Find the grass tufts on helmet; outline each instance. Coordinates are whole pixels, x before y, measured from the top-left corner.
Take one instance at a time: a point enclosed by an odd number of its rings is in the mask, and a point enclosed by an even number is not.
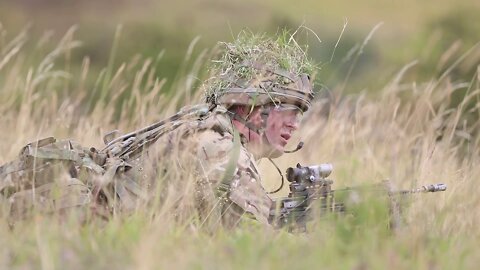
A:
[[[308,87],[301,84],[302,76],[312,77],[318,67],[307,56],[306,52],[308,47],[300,47],[290,32],[284,31],[273,39],[265,34],[257,34],[247,31],[242,31],[232,43],[220,42],[222,48],[220,58],[212,61],[210,68],[211,77],[204,83],[203,87],[206,103],[230,105],[235,104],[247,104],[252,105],[254,101],[264,103],[268,102],[277,103],[276,96],[282,95],[282,101],[290,101],[285,95],[291,95],[301,99],[300,103],[309,105],[313,95],[311,83]],[[256,98],[263,95],[268,96],[269,100]],[[240,98],[234,98],[237,93]],[[296,93],[289,93],[290,89]]]

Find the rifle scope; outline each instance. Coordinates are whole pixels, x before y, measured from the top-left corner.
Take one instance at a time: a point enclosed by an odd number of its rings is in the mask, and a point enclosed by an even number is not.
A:
[[[287,169],[286,173],[287,175],[287,180],[290,182],[295,182],[299,183],[304,182],[313,182],[324,179],[330,175],[333,169],[332,164],[326,163],[321,164],[309,166],[302,166],[299,164],[296,165],[296,168],[291,167]]]

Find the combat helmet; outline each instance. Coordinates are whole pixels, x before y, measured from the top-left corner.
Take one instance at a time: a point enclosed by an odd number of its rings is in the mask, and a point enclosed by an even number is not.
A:
[[[257,35],[247,32],[241,32],[237,39],[231,43],[221,43],[223,50],[222,58],[214,61],[211,70],[212,77],[205,83],[206,102],[212,104],[219,104],[228,108],[234,105],[244,105],[259,106],[272,103],[276,105],[283,104],[295,105],[303,111],[308,110],[314,97],[312,79],[315,66],[306,56],[305,50],[299,47],[292,35],[287,32],[280,35],[275,39],[262,35]]]

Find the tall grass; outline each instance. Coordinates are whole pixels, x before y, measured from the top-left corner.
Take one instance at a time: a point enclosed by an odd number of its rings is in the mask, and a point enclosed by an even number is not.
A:
[[[470,115],[479,115],[478,96],[480,75],[465,84],[452,84],[447,81],[401,82],[405,68],[376,97],[331,95],[318,101],[305,117],[303,126],[295,137],[306,142],[305,149],[278,159],[282,167],[303,163],[332,162],[336,168],[333,174],[337,186],[373,183],[387,178],[398,188],[410,188],[433,182],[444,182],[450,187],[445,193],[417,196],[405,212],[405,225],[395,231],[387,231],[385,221],[377,212],[375,204],[360,209],[356,215],[343,218],[330,217],[313,223],[309,234],[294,235],[281,231],[266,231],[253,223],[232,231],[206,232],[188,224],[178,224],[164,215],[153,215],[148,211],[140,211],[128,217],[114,219],[102,225],[95,223],[81,225],[76,222],[38,215],[11,228],[3,217],[0,221],[0,268],[28,268],[86,268],[111,269],[128,268],[151,269],[251,269],[302,269],[315,268],[338,269],[474,269],[480,258],[478,247],[480,216],[477,177],[480,173],[478,121],[466,121]],[[68,70],[68,61],[71,50],[79,45],[72,30],[36,64],[27,60],[35,52],[25,50],[26,35],[22,33],[0,48],[0,164],[14,159],[21,146],[40,138],[53,135],[59,138],[73,138],[85,145],[100,146],[103,133],[117,128],[125,132],[136,129],[175,112],[185,93],[178,90],[172,98],[163,94],[163,80],[153,76],[152,59],[135,59],[127,63],[110,64],[106,70],[96,74],[89,70],[89,57],[84,58],[81,70]],[[177,87],[192,92],[192,103],[201,100],[190,80],[200,73],[200,58],[191,70],[178,78]],[[278,174],[264,162],[261,166],[267,190],[278,185]],[[460,107],[448,108],[449,100],[456,89],[470,87]],[[97,89],[86,89],[86,80],[97,80]]]

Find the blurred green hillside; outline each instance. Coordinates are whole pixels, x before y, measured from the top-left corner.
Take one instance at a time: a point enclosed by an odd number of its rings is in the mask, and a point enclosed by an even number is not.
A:
[[[376,89],[386,84],[401,68],[414,60],[419,62],[405,75],[413,80],[420,81],[439,76],[446,70],[464,53],[480,40],[480,20],[476,17],[480,12],[480,2],[473,0],[434,0],[416,1],[412,0],[396,1],[389,0],[339,1],[318,1],[308,0],[300,1],[270,0],[260,1],[206,0],[164,1],[142,0],[67,1],[63,0],[18,0],[0,2],[0,20],[2,33],[0,37],[0,49],[4,51],[7,43],[23,29],[28,29],[30,43],[24,45],[40,50],[38,39],[55,45],[70,27],[77,25],[76,39],[83,44],[72,53],[68,69],[79,69],[85,56],[89,57],[91,69],[95,71],[107,66],[111,53],[116,26],[123,25],[113,66],[118,67],[123,62],[148,58],[157,59],[154,64],[156,76],[167,79],[166,85],[170,87],[182,68],[188,68],[189,63],[182,64],[192,41],[199,37],[192,51],[193,60],[204,50],[210,48],[219,41],[230,40],[242,29],[248,28],[255,32],[275,33],[279,28],[297,29],[302,23],[316,33],[322,42],[318,41],[314,34],[304,30],[300,39],[309,44],[309,54],[321,63],[320,80],[323,86],[330,88],[344,88],[348,92]],[[470,81],[475,73],[480,59],[480,50],[476,49],[450,73],[453,81]],[[348,23],[336,48],[335,46],[346,20]],[[33,56],[27,61],[38,61],[35,50],[31,50]],[[381,22],[380,26],[371,37],[370,32]],[[47,45],[42,50],[49,50]]]

